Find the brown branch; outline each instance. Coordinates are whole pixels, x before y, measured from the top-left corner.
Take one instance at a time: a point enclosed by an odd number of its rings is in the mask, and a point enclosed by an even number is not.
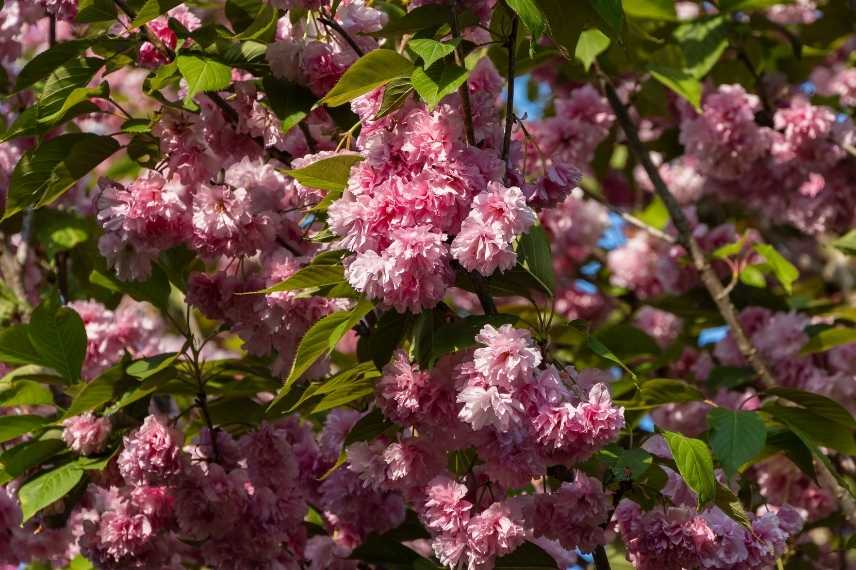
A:
[[[365,52],[341,25],[332,18],[325,15],[319,16],[319,21],[326,26],[336,31],[348,44],[359,57],[363,56]]]
[[[464,113],[464,118],[466,137],[468,144],[472,146],[476,145],[472,108],[469,93],[468,79],[466,79],[457,90],[461,99]],[[457,18],[457,14],[453,9],[452,13],[451,28],[453,38],[461,38]],[[455,63],[460,66],[464,66],[464,58],[459,45],[456,45],[454,52]]]
[[[672,236],[634,216],[609,203],[603,198],[580,186],[579,187],[583,193],[589,198],[599,203],[620,217],[628,223],[648,233],[657,238],[672,244],[676,243],[677,240]]]
[[[507,40],[508,57],[507,78],[506,116],[505,121],[505,130],[503,140],[501,157],[505,164],[507,178],[511,167],[510,149],[513,121],[514,123],[514,88],[516,61],[517,41],[519,20],[515,12],[512,16],[512,26],[510,34]]]
[[[776,383],[766,363],[748,338],[738,319],[736,311],[728,295],[701,248],[693,236],[689,222],[674,196],[664,182],[652,160],[648,151],[640,141],[637,130],[628,112],[611,83],[605,78],[602,85],[611,106],[625,135],[629,147],[646,172],[654,187],[655,191],[665,205],[678,232],[678,241],[686,249],[695,268],[723,318],[729,326],[740,351],[756,372],[762,384],[766,387],[772,387]]]

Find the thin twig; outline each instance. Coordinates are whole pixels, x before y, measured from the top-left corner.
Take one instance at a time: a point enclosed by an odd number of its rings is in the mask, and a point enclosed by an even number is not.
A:
[[[677,243],[675,237],[666,233],[659,229],[628,213],[623,211],[615,205],[609,203],[601,197],[586,189],[581,186],[579,186],[583,193],[589,198],[601,204],[630,224],[647,232],[657,238],[672,244]]]
[[[512,25],[507,45],[508,51],[507,84],[505,129],[503,141],[501,157],[505,164],[507,178],[511,169],[510,146],[511,142],[512,128],[514,121],[514,91],[516,60],[517,40],[519,20],[515,12],[512,17]]]
[[[458,91],[462,104],[464,115],[465,131],[468,144],[472,146],[476,145],[472,108],[469,93],[469,89],[468,80],[467,79],[459,86]],[[451,27],[453,38],[460,39],[460,34],[457,18],[457,14],[454,9],[452,12]],[[458,66],[464,66],[464,58],[459,44],[455,46],[454,55],[455,61]]]
[[[318,19],[321,23],[337,32],[349,45],[358,56],[358,57],[362,57],[365,52],[341,25],[332,18],[325,15],[320,15]]]
[[[307,144],[307,147],[311,153],[318,153],[317,145],[309,129],[308,125],[302,121],[298,122],[298,126],[302,133],[304,137]]]
[[[655,191],[665,205],[678,232],[678,241],[687,251],[693,264],[724,320],[728,324],[740,351],[756,372],[762,384],[766,387],[775,386],[775,381],[767,365],[749,340],[738,319],[736,311],[716,274],[710,265],[697,241],[693,237],[689,222],[674,196],[664,182],[652,160],[648,151],[640,141],[637,130],[628,112],[611,83],[603,77],[602,85],[611,106],[625,135],[629,147],[646,172],[654,187]]]

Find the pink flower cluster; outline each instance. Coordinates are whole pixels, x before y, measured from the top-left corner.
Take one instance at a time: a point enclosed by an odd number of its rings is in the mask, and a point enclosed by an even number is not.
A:
[[[97,301],[74,301],[69,304],[80,316],[83,321],[87,337],[87,350],[83,370],[83,377],[87,379],[94,378],[121,360],[126,351],[132,356],[138,358],[159,354],[164,334],[164,324],[159,316],[150,306],[125,298],[115,310],[110,310]]]
[[[330,31],[312,17],[294,22],[284,17],[280,22],[277,33],[277,41],[268,46],[266,56],[274,75],[306,86],[317,96],[322,96],[333,87],[344,72],[359,56],[338,32]],[[367,34],[381,30],[388,18],[386,13],[370,6],[363,0],[346,0],[340,3],[335,13],[335,20],[358,45],[363,52],[377,48],[377,41]],[[297,4],[310,4],[303,7],[314,9],[324,3],[313,0],[309,2],[301,1]],[[292,3],[287,0],[279,0],[285,9]],[[325,41],[324,37],[330,33],[334,34],[333,41]]]
[[[84,519],[79,548],[99,568],[178,568],[185,559],[219,569],[249,569],[271,564],[292,567],[301,560],[306,539],[301,522],[306,511],[305,492],[296,480],[299,459],[295,438],[307,435],[299,424],[263,425],[236,441],[224,432],[216,432],[216,445],[206,430],[189,454],[182,450],[183,436],[168,425],[164,419],[149,415],[140,428],[125,439],[117,464],[123,487],[90,486],[84,501],[78,508],[77,516]]]
[[[107,418],[99,418],[90,412],[85,413],[68,419],[63,422],[64,429],[62,436],[69,448],[82,455],[95,455],[104,450],[111,430],[111,421]]]
[[[853,380],[856,368],[856,343],[849,343],[834,347],[828,351],[806,355],[800,354],[800,349],[810,340],[805,328],[811,323],[807,316],[794,312],[775,312],[759,307],[748,307],[739,314],[741,324],[753,343],[772,367],[773,375],[781,385],[826,395],[852,410],[856,408],[854,401],[856,394],[856,385]],[[731,334],[715,345],[714,355],[721,364],[728,366],[744,366],[745,362]]]
[[[191,32],[200,27],[201,21],[185,5],[181,4],[172,9],[164,15],[154,19],[147,24],[149,31],[160,41],[162,46],[174,51],[177,45],[178,39],[177,35],[169,26],[169,19],[173,18],[185,28]],[[141,45],[138,56],[138,64],[144,67],[156,67],[170,62],[169,57],[161,47],[147,41]]]
[[[502,184],[503,165],[494,149],[467,145],[456,94],[448,97],[437,109],[429,112],[424,105],[409,102],[400,110],[379,120],[372,120],[381,103],[382,91],[378,90],[353,103],[354,110],[366,122],[356,145],[366,158],[353,168],[346,193],[328,209],[330,227],[340,238],[339,244],[355,254],[345,260],[347,278],[356,289],[401,312],[417,312],[436,305],[453,281],[452,259],[458,260],[462,266],[485,275],[514,266],[516,256],[511,247],[511,240],[531,227],[535,217],[519,188]],[[483,78],[496,73],[487,60],[474,71],[474,83],[494,86],[495,82]],[[484,108],[478,115],[487,123],[494,102],[482,94]],[[485,141],[494,140],[488,132]]]

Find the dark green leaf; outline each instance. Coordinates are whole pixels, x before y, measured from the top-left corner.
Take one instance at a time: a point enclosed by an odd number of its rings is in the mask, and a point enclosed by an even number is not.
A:
[[[264,77],[263,83],[268,103],[273,111],[282,122],[282,129],[286,132],[295,126],[307,116],[311,110],[315,100],[311,92],[307,89],[287,81],[281,80],[269,75]]]
[[[766,412],[795,432],[799,432],[816,444],[835,449],[849,455],[856,455],[856,443],[852,430],[845,429],[837,424],[834,430],[829,428],[829,421],[826,417],[818,415],[806,408],[787,406],[772,402],[768,402],[761,409]]]
[[[78,57],[67,61],[52,72],[46,81],[38,101],[38,110],[39,122],[50,124],[52,120],[58,120],[68,108],[83,101],[85,97],[81,98],[79,93],[67,107],[66,103],[73,92],[80,88],[85,88],[103,64],[103,59],[89,57]]]
[[[51,203],[81,178],[118,150],[119,144],[114,138],[87,133],[77,133],[58,136],[27,152],[18,163],[12,175],[4,218],[8,218],[27,207],[40,207]]]
[[[741,466],[754,458],[763,450],[766,439],[766,429],[763,421],[756,412],[746,411],[734,411],[719,407],[710,410],[707,419],[711,429],[711,433],[709,439],[710,447],[729,477],[733,476]]]
[[[11,383],[8,388],[3,389],[0,393],[0,406],[4,407],[27,406],[54,405],[54,401],[50,388],[46,385],[37,381],[15,379]],[[56,378],[62,383],[61,379]]]
[[[643,18],[657,20],[673,21],[677,20],[677,16],[673,0],[623,0],[622,5],[625,13],[629,16],[639,18]]]
[[[342,337],[362,319],[367,313],[373,309],[373,304],[368,301],[361,301],[353,309],[330,314],[313,324],[300,341],[292,367],[285,384],[271,404],[269,409],[275,406],[289,391],[295,382],[321,357],[330,354]]]
[[[649,66],[649,70],[654,78],[673,91],[690,102],[696,110],[700,110],[701,96],[701,85],[700,81],[685,71],[661,65],[653,64]]]
[[[101,270],[95,269],[90,273],[89,278],[91,284],[116,292],[126,294],[138,301],[146,301],[161,309],[165,309],[168,305],[170,290],[170,284],[164,271],[157,265],[153,265],[150,277],[145,281],[122,282],[109,270],[105,269]]]
[[[641,398],[644,403],[650,405],[659,405],[669,403],[676,403],[694,401],[700,401],[705,399],[704,395],[698,388],[687,383],[681,380],[661,378],[656,378],[644,382],[641,386]]]
[[[80,379],[81,368],[86,355],[87,338],[82,318],[73,310],[66,307],[57,307],[51,303],[45,302],[34,310],[27,332],[33,347],[40,355],[42,362],[55,370],[68,381],[73,383]]]
[[[530,542],[524,542],[522,545],[507,555],[496,559],[494,567],[498,569],[514,569],[521,570],[554,569],[557,567],[556,562],[549,554],[540,547]]]
[[[838,346],[844,345],[856,342],[856,329],[849,327],[833,327],[821,331],[811,337],[808,343],[802,347],[800,353],[805,355],[824,352]]]
[[[393,79],[410,76],[415,68],[411,62],[396,52],[388,49],[377,49],[367,53],[350,66],[337,83],[319,103],[334,107],[343,104],[389,82]]]
[[[22,69],[16,80],[15,89],[19,91],[31,86],[39,81],[48,77],[60,66],[82,53],[88,46],[89,42],[82,40],[73,40],[58,43],[33,57]]]
[[[716,488],[715,503],[724,513],[746,529],[751,529],[751,523],[738,497],[727,487],[717,481]]]
[[[344,189],[347,185],[351,168],[358,162],[364,159],[361,155],[354,154],[341,154],[319,160],[299,169],[285,170],[284,172],[302,184],[308,187],[334,191]]]
[[[134,386],[138,383],[124,374],[124,363],[120,363],[106,371],[92,381],[83,385],[73,399],[71,404],[63,415],[61,419],[67,419],[88,411],[92,411],[97,409],[113,400],[117,399],[129,388]]]
[[[728,22],[724,16],[715,16],[715,17],[697,20],[683,24],[676,29],[674,35],[684,56],[686,66],[681,69],[697,79],[703,79],[718,61],[728,46]]]
[[[22,512],[22,520],[26,522],[42,509],[52,504],[66,495],[80,482],[83,476],[83,470],[75,463],[68,463],[44,473],[26,482],[19,490],[18,495]]]
[[[11,364],[39,364],[47,366],[40,354],[35,348],[30,340],[26,325],[17,325],[12,327],[0,330],[0,362]]]
[[[706,444],[700,440],[684,436],[678,433],[665,431],[663,435],[671,451],[676,464],[683,479],[687,484],[698,496],[699,506],[703,506],[714,500],[716,493],[716,483],[712,457]]]
[[[145,4],[137,11],[136,17],[131,24],[132,27],[138,28],[164,14],[182,3],[181,0],[146,0]]]
[[[394,310],[388,310],[379,318],[377,324],[370,330],[368,335],[361,336],[358,341],[357,352],[358,357],[361,361],[370,360],[380,369],[388,363],[393,353],[400,343],[408,329],[411,318],[408,313],[399,313]]]
[[[400,78],[392,81],[385,86],[383,97],[380,108],[374,118],[376,120],[388,115],[402,107],[410,94],[415,92],[410,78]]]
[[[35,431],[44,426],[50,423],[50,420],[42,416],[26,415],[8,415],[4,416],[0,416],[0,444],[20,436]]]
[[[650,468],[653,462],[653,457],[646,451],[640,448],[631,448],[620,452],[617,457],[615,463],[611,465],[611,470],[614,476],[619,480],[637,480]]]
[[[61,439],[39,439],[25,442],[0,454],[0,484],[4,484],[20,476],[33,467],[44,462],[66,448]]]
[[[507,5],[517,14],[522,22],[528,28],[534,44],[542,36],[546,27],[546,20],[535,0],[506,0]]]
[[[381,36],[386,36],[413,33],[447,24],[451,21],[451,11],[448,6],[435,4],[421,6],[409,11],[401,17],[393,20],[376,35]]]
[[[856,421],[847,409],[836,401],[817,393],[791,388],[776,387],[766,390],[766,394],[786,399],[810,411],[814,414],[823,418],[825,422],[831,422],[844,429],[851,430],[856,430]]]
[[[144,380],[152,376],[173,365],[179,355],[176,353],[164,353],[156,356],[145,358],[135,361],[126,367],[126,373],[140,380]]]
[[[623,26],[624,13],[622,7],[621,0],[588,0],[589,3],[612,31],[617,34],[621,33]]]
[[[302,268],[283,281],[264,290],[265,293],[269,293],[281,291],[292,291],[323,286],[345,282],[344,269],[341,265],[316,265],[312,264]]]
[[[377,408],[360,419],[348,433],[344,443],[346,447],[355,442],[372,440],[394,426],[390,421],[386,419],[382,412]]]
[[[556,280],[549,240],[545,232],[541,226],[535,226],[520,238],[518,246],[518,253],[521,262],[545,287],[552,294],[556,289]]]
[[[467,79],[470,71],[456,65],[439,62],[426,70],[419,68],[414,69],[410,78],[414,88],[422,100],[428,104],[429,109],[433,109],[443,98],[455,92]]]
[[[851,230],[851,231],[835,240],[832,243],[833,246],[843,251],[849,255],[856,255],[856,230]]]
[[[128,119],[122,124],[121,129],[123,132],[133,134],[147,133],[151,132],[151,122],[147,119]]]
[[[77,9],[77,13],[75,17],[75,22],[80,23],[90,23],[110,21],[114,20],[117,15],[116,5],[113,0],[78,0]]]
[[[505,324],[515,324],[519,319],[513,315],[503,314],[497,315],[474,315],[465,317],[450,324],[438,327],[434,336],[434,343],[432,347],[432,363],[444,355],[478,345],[475,337],[485,325],[490,324],[497,328]]]

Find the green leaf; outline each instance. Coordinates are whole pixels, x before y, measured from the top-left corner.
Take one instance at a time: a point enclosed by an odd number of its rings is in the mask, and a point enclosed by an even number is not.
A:
[[[48,77],[58,68],[87,49],[89,42],[82,40],[72,40],[70,41],[60,42],[33,57],[22,69],[16,80],[15,91],[23,90]]]
[[[776,4],[783,4],[782,0],[720,0],[719,5],[719,9],[726,12],[735,11],[746,11],[751,10],[764,9]]]
[[[297,380],[320,358],[331,353],[342,337],[373,309],[373,304],[368,301],[360,301],[354,308],[348,311],[340,311],[326,316],[312,325],[300,341],[292,367],[285,384],[271,403],[268,409],[272,408],[282,398],[286,395]]]
[[[445,43],[429,38],[417,38],[409,41],[407,47],[417,55],[423,59],[423,68],[428,68],[435,62],[453,53],[456,46],[450,43]]]
[[[225,15],[231,24],[235,32],[241,32],[251,25],[257,15],[261,10],[264,3],[260,0],[227,0],[225,4],[224,11]]]
[[[846,234],[833,241],[831,245],[843,251],[849,255],[856,255],[856,230],[851,230]]]
[[[685,71],[668,67],[663,65],[651,64],[649,70],[654,78],[673,91],[690,102],[697,111],[700,111],[701,95],[702,87],[700,81]]]
[[[283,291],[291,291],[317,287],[345,282],[344,269],[341,265],[308,265],[293,274],[283,281],[264,290],[265,293],[269,293]]]
[[[768,285],[766,279],[762,271],[756,266],[752,265],[748,265],[741,270],[739,274],[740,282],[746,285],[757,288],[764,288]]]
[[[170,290],[170,284],[165,273],[159,265],[153,265],[150,276],[146,281],[136,282],[122,282],[108,269],[93,269],[89,276],[90,283],[118,293],[126,294],[138,301],[146,301],[161,309],[165,309],[168,305]]]
[[[637,480],[650,468],[653,463],[653,458],[650,453],[640,448],[631,448],[620,452],[615,462],[611,467],[611,471],[617,479],[622,481],[633,480]]]
[[[75,463],[68,463],[44,473],[26,482],[19,490],[18,495],[21,506],[23,523],[27,521],[42,509],[52,504],[66,495],[80,482],[83,476],[83,470]]]
[[[15,326],[0,330],[0,362],[16,365],[27,364],[39,364],[47,366],[40,354],[35,348],[30,340],[26,325],[15,325]]]
[[[449,7],[444,5],[430,4],[421,6],[409,11],[399,18],[393,19],[379,32],[373,35],[382,36],[387,36],[414,33],[428,29],[435,28],[451,22],[451,11]]]
[[[475,337],[485,325],[490,324],[497,328],[505,324],[515,324],[518,320],[517,316],[504,314],[496,315],[473,315],[465,317],[450,324],[438,327],[434,335],[434,342],[431,348],[432,355],[431,362],[435,362],[444,355],[472,347],[478,344]]]
[[[18,445],[0,454],[0,484],[5,484],[20,476],[33,467],[44,462],[66,448],[61,439],[40,439],[38,440],[31,440]]]
[[[181,0],[146,0],[145,4],[138,10],[137,15],[131,24],[131,27],[138,28],[164,14],[182,3]]]
[[[344,190],[347,185],[351,168],[364,158],[357,154],[341,154],[318,160],[302,168],[283,171],[305,186],[315,188],[333,191]]]
[[[697,20],[683,24],[675,30],[674,36],[684,56],[685,64],[682,70],[697,79],[701,79],[708,74],[728,47],[728,22],[724,16],[715,16],[715,17]]]
[[[466,69],[453,64],[446,64],[440,62],[425,70],[418,68],[414,69],[411,76],[411,81],[420,98],[428,104],[429,109],[433,109],[445,97],[455,92],[467,79],[470,72]]]
[[[826,417],[816,414],[807,408],[782,405],[774,402],[768,402],[762,407],[763,411],[768,413],[796,433],[798,431],[817,445],[828,447],[835,449],[849,455],[856,455],[856,441],[852,430],[844,429],[838,424],[834,429],[830,429],[829,421]]]
[[[126,373],[140,380],[144,380],[172,366],[178,357],[178,353],[166,353],[155,356],[138,360],[127,366]]]
[[[524,267],[528,270],[544,285],[551,295],[556,291],[556,278],[553,266],[553,260],[549,240],[542,226],[535,226],[520,238],[518,246],[518,254]]]
[[[575,7],[574,17],[568,17],[567,0],[535,0],[546,18],[549,35],[557,45],[563,57],[569,60],[573,60],[573,55],[580,35],[585,28],[590,26],[586,24],[598,25],[594,22],[589,22],[577,13],[577,9],[591,10],[586,2],[576,2]]]
[[[91,23],[111,21],[116,19],[117,15],[116,5],[113,0],[78,0],[77,11],[75,18],[75,23]]]
[[[544,550],[540,547],[530,542],[525,542],[512,552],[495,560],[495,569],[510,569],[525,570],[548,569],[555,570],[557,566],[555,560]]]
[[[402,107],[410,94],[414,92],[414,88],[409,77],[407,78],[395,79],[385,86],[383,97],[380,108],[374,118],[375,121],[386,116]]]
[[[311,92],[307,89],[287,81],[277,79],[270,75],[266,75],[263,79],[263,85],[270,107],[281,121],[282,130],[286,132],[295,126],[307,116],[311,110],[315,100]]]
[[[689,487],[697,494],[699,507],[707,504],[715,498],[716,492],[716,482],[712,457],[706,444],[701,440],[690,438],[674,432],[664,431],[663,435],[676,463],[680,474]]]
[[[653,200],[642,211],[634,213],[636,217],[647,224],[663,231],[671,220],[667,209],[663,201],[656,195]]]
[[[766,429],[763,421],[757,413],[748,411],[734,411],[719,407],[710,410],[707,419],[711,429],[709,440],[713,453],[725,470],[728,476],[732,477],[742,465],[753,459],[763,450],[766,439]]]
[[[388,363],[394,351],[400,344],[411,322],[411,317],[409,313],[399,313],[394,310],[387,310],[381,316],[375,326],[371,329],[369,334],[359,338],[357,348],[357,356],[360,361],[371,360],[379,370]]]
[[[719,508],[728,516],[745,528],[751,530],[751,523],[738,497],[727,487],[718,482],[716,485],[715,505]]]
[[[379,373],[374,376],[363,376],[351,382],[337,385],[334,389],[328,389],[328,391],[314,407],[311,413],[316,414],[335,408],[344,406],[352,402],[369,396],[373,396],[375,391],[374,386]]]
[[[176,63],[181,74],[187,82],[188,86],[187,98],[192,98],[200,92],[219,91],[229,86],[231,82],[231,67],[207,57],[203,57],[195,55],[179,55],[176,59]]]
[[[809,342],[801,348],[800,353],[804,355],[824,352],[838,346],[844,345],[856,342],[856,328],[839,326],[822,330],[810,338]]]
[[[614,33],[619,34],[622,32],[624,15],[622,7],[621,0],[588,0],[588,2]]]
[[[65,192],[78,180],[87,174],[119,149],[119,143],[111,137],[85,133],[76,133],[58,136],[25,153],[13,171],[8,194],[4,219],[8,218],[27,207],[39,207],[49,204]]]
[[[124,373],[124,363],[120,363],[109,369],[93,380],[83,385],[73,399],[71,404],[62,416],[62,420],[79,415],[84,412],[96,410],[105,404],[118,398],[126,389],[138,384],[135,380],[128,378]]]
[[[65,307],[57,307],[51,303],[43,302],[33,313],[28,329],[28,335],[33,347],[41,355],[41,361],[57,372],[72,384],[79,380],[83,362],[86,356],[87,338],[83,322],[79,315],[72,309]]]
[[[360,58],[348,68],[336,84],[319,103],[333,107],[341,105],[397,78],[408,77],[413,73],[414,67],[411,62],[396,52],[388,49],[377,49],[369,52]]]
[[[546,20],[535,0],[506,0],[507,5],[518,15],[520,19],[530,32],[533,43],[537,42],[539,38],[543,35],[546,27]]]
[[[102,59],[87,57],[77,57],[66,62],[54,70],[46,80],[38,101],[38,112],[39,122],[49,124],[52,119],[59,119],[63,113],[63,109],[67,110],[75,104],[82,102],[85,98],[78,94],[71,104],[66,106],[67,99],[79,88],[85,88],[104,63]]]
[[[704,394],[696,387],[681,380],[662,378],[655,378],[644,382],[641,386],[640,396],[643,402],[648,405],[659,405],[669,403],[676,403],[694,401],[701,401],[705,399]]]
[[[151,133],[151,122],[147,119],[136,119],[132,118],[125,121],[121,127],[122,132],[133,134]]]
[[[35,233],[39,241],[46,249],[48,255],[52,256],[61,251],[67,251],[86,241],[90,235],[90,225],[82,218],[73,212],[53,209],[41,209],[36,212],[34,225]]]
[[[372,440],[395,425],[388,421],[380,410],[376,407],[374,410],[360,419],[348,433],[344,443],[346,447],[355,442]]]
[[[766,390],[766,394],[786,399],[810,411],[814,414],[823,418],[825,423],[834,423],[841,429],[856,430],[856,420],[847,409],[837,402],[825,396],[812,392],[790,388],[777,387]]]
[[[109,85],[105,80],[97,87],[78,87],[70,92],[60,108],[51,114],[39,116],[38,123],[42,124],[53,125],[60,121],[71,111],[80,104],[92,98],[104,98],[109,96]]]
[[[587,72],[599,54],[603,53],[610,46],[610,38],[594,27],[581,33],[575,51],[575,57],[582,62]]]
[[[256,15],[254,19],[247,28],[234,37],[238,40],[257,40],[265,42],[273,41],[276,32],[276,28],[279,17],[279,13],[277,9],[269,4],[265,3]]]
[[[623,0],[622,5],[625,13],[631,17],[657,20],[672,21],[678,20],[673,0]]]
[[[37,381],[23,380],[14,380],[8,388],[0,392],[0,406],[4,407],[27,406],[54,405],[53,396],[49,387]]]
[[[35,431],[51,422],[43,416],[25,415],[8,415],[6,416],[0,416],[0,444],[20,436]]]
[[[412,339],[410,345],[411,360],[426,368],[431,358],[435,337],[434,322],[434,310],[428,310],[423,310],[417,317],[412,328]]]
[[[786,259],[772,246],[768,244],[756,244],[752,247],[758,254],[765,258],[773,273],[789,295],[792,291],[792,285],[799,276],[799,272],[795,266]]]

